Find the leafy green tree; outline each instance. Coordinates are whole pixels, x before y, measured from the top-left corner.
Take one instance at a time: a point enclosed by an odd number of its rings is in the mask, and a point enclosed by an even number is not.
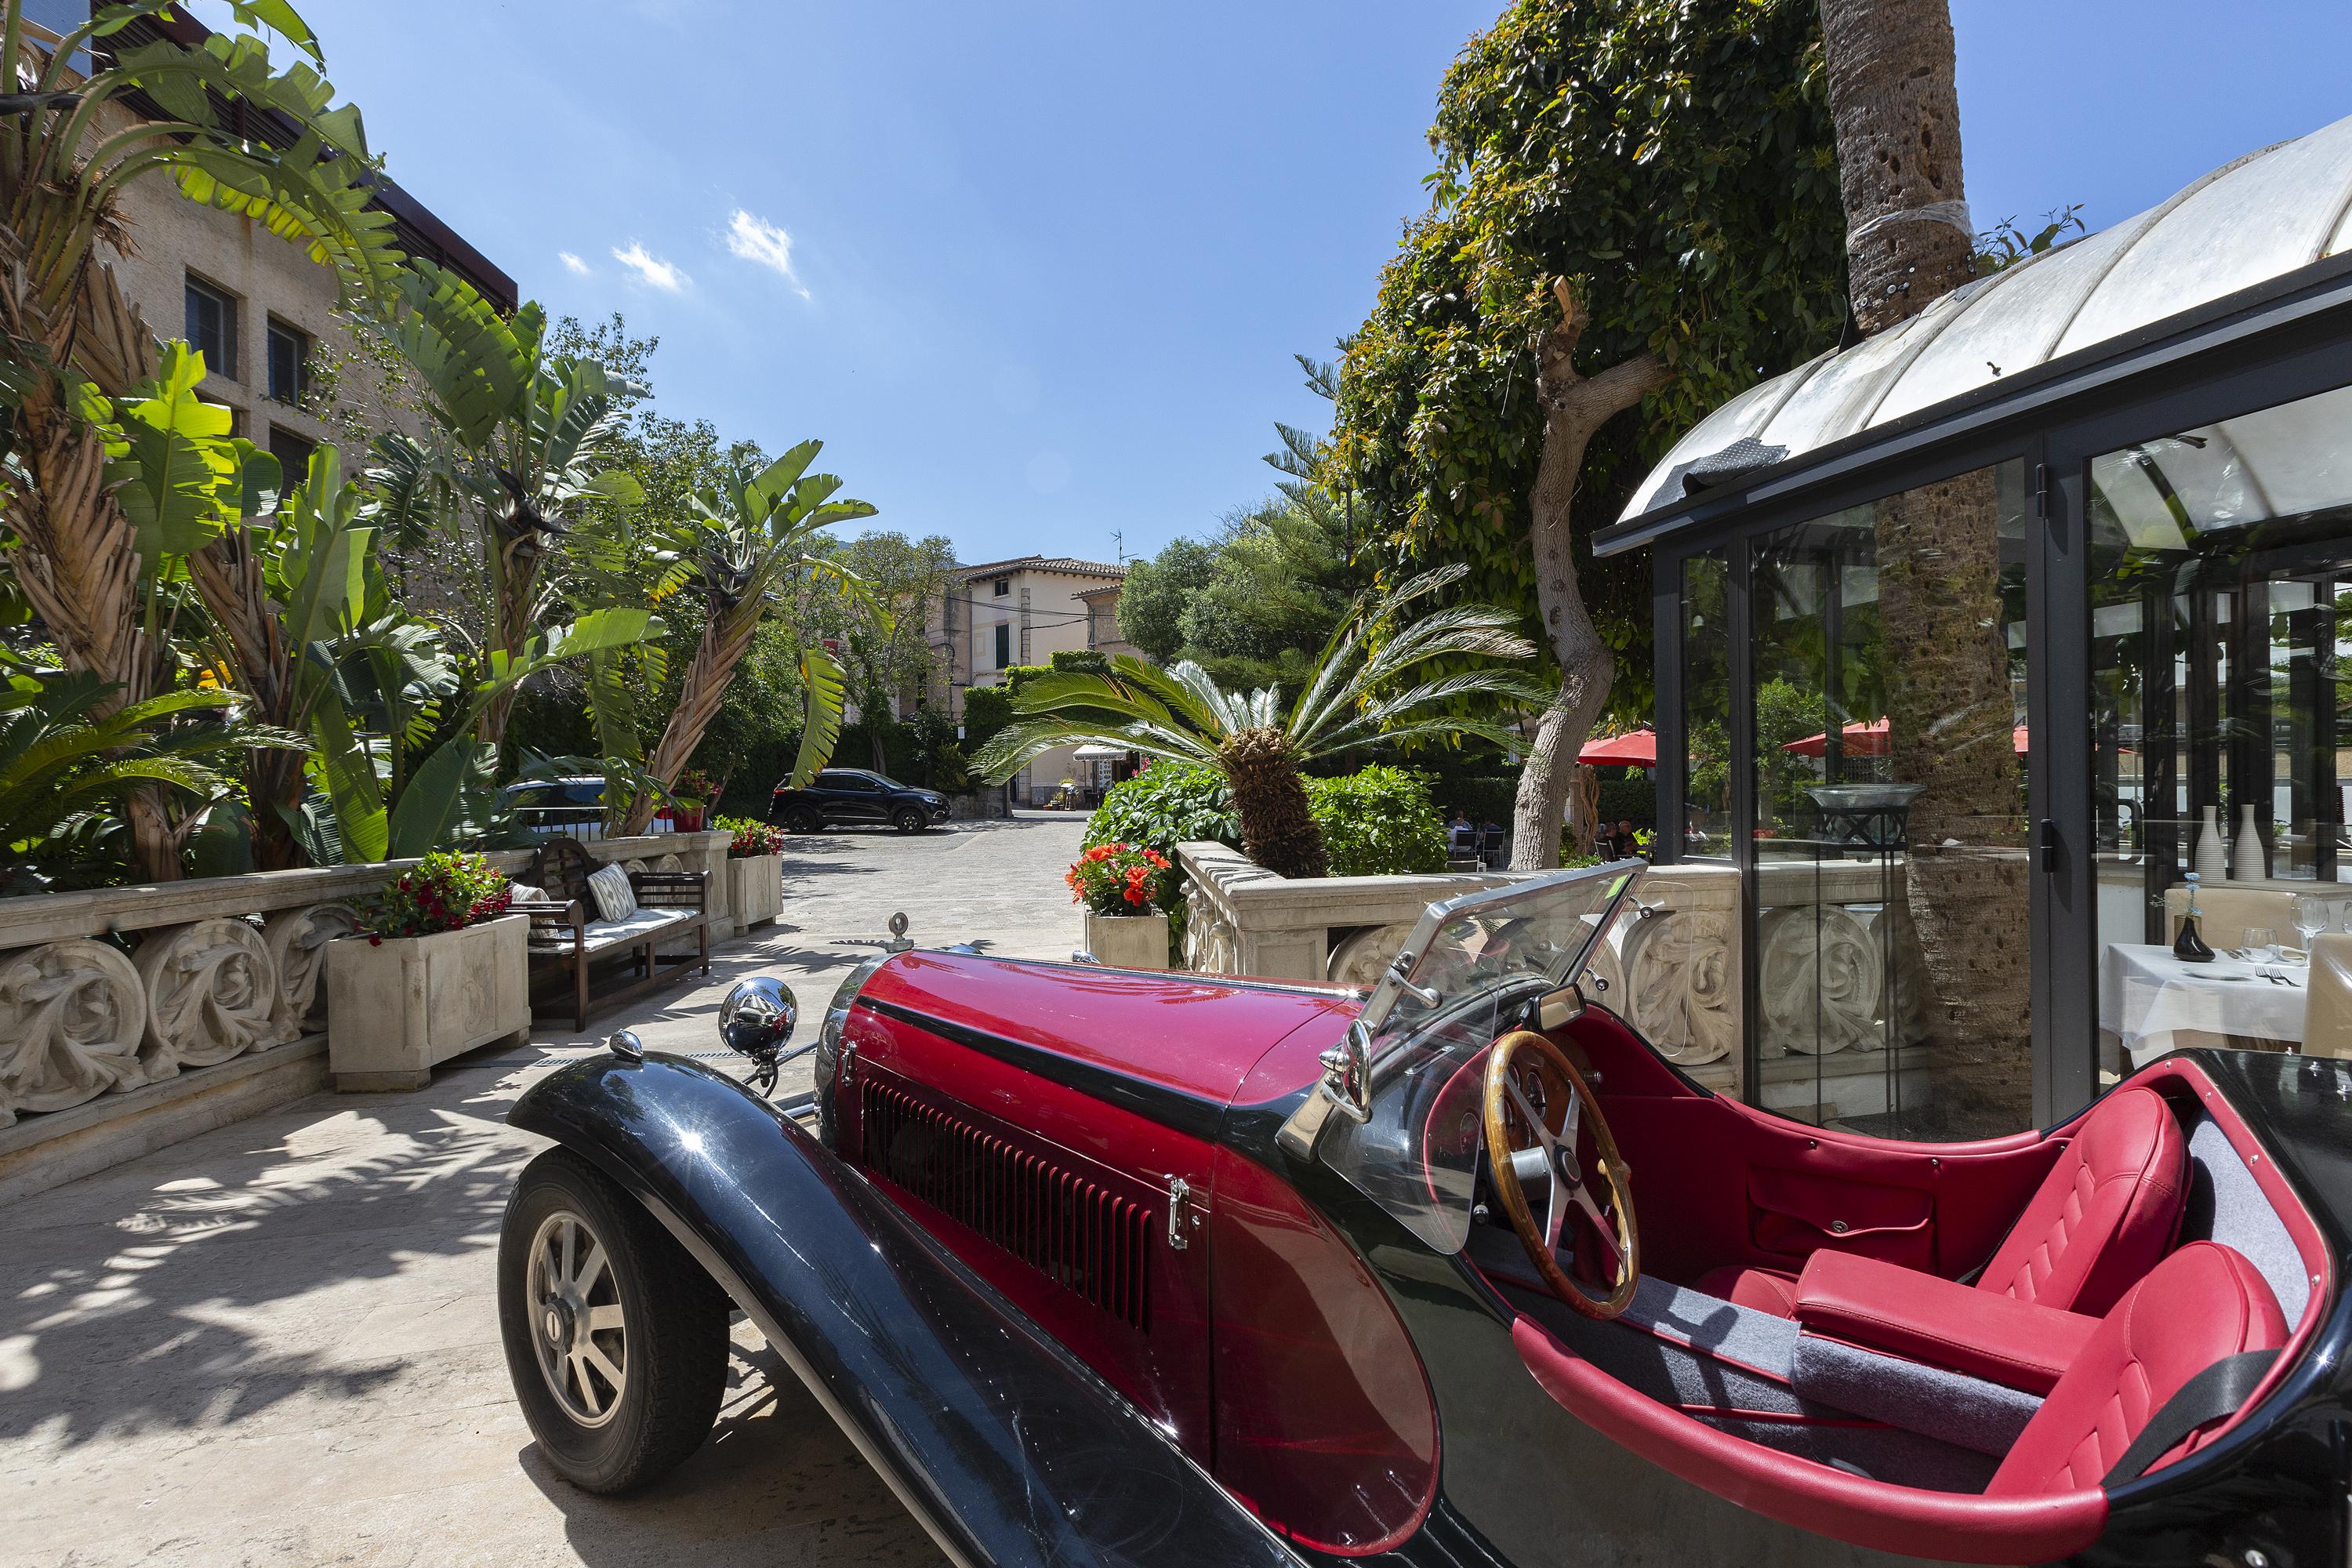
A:
[[[1465,570],[1457,565],[1427,573],[1360,603],[1323,651],[1308,683],[1285,712],[1271,688],[1243,694],[1222,691],[1198,665],[1183,661],[1164,671],[1127,655],[1110,657],[1108,672],[1053,671],[1027,680],[1013,692],[1015,722],[993,737],[974,761],[982,774],[996,783],[1044,751],[1068,744],[1106,743],[1166,761],[1213,766],[1232,788],[1245,851],[1259,864],[1287,877],[1320,877],[1327,871],[1327,855],[1299,774],[1303,764],[1378,741],[1399,742],[1447,732],[1500,737],[1501,725],[1477,718],[1446,716],[1440,710],[1465,698],[1511,705],[1536,695],[1523,676],[1489,666],[1429,678],[1426,668],[1439,661],[1531,657],[1534,646],[1508,629],[1513,617],[1486,605],[1454,605],[1406,623],[1401,613],[1411,604],[1458,581]]]
[[[854,688],[907,703],[927,692],[937,661],[928,640],[928,610],[941,599],[956,563],[952,542],[938,534],[917,539],[895,531],[871,531],[835,546],[831,557],[865,585],[862,595],[809,592],[799,607],[806,622],[820,635],[839,639],[843,664]]]
[[[1214,576],[1214,553],[1211,547],[1187,537],[1170,542],[1155,557],[1133,562],[1122,584],[1118,605],[1118,620],[1125,639],[1150,658],[1165,663],[1175,659],[1185,640],[1181,620],[1192,595],[1208,585]]]
[[[1645,649],[1649,607],[1640,563],[1595,576],[1585,541],[1672,438],[1727,396],[1830,345],[1842,315],[1843,235],[1813,0],[1519,0],[1448,69],[1431,135],[1438,158],[1432,210],[1409,227],[1369,319],[1345,346],[1332,466],[1397,570],[1452,560],[1472,566],[1464,593],[1518,608],[1541,627],[1561,679],[1529,748],[1516,811],[1518,865],[1552,863],[1574,755],[1611,700],[1621,658]],[[1624,689],[1629,707],[1647,704],[1644,682]],[[1638,404],[1638,422],[1611,422]]]
[[[161,563],[137,555],[131,526],[106,473],[102,410],[154,370],[152,338],[105,262],[128,243],[118,204],[133,183],[166,178],[193,200],[243,215],[337,270],[350,298],[378,303],[388,297],[396,263],[389,214],[369,205],[372,159],[356,107],[335,104],[316,37],[287,0],[227,0],[236,24],[275,30],[300,57],[278,69],[257,32],[217,33],[193,49],[165,39],[100,56],[79,82],[70,75],[132,20],[167,13],[170,0],[135,0],[100,7],[52,48],[28,29],[26,0],[0,0],[0,50],[16,90],[0,129],[0,453],[6,464],[0,550],[28,604],[48,627],[66,667],[99,677],[98,710],[142,702],[169,684],[168,649],[151,594]],[[158,790],[136,789],[125,800],[138,875],[161,881],[179,876],[178,835]],[[251,109],[279,116],[298,132],[283,149],[248,137],[242,127]],[[156,106],[162,118],[119,112],[134,93]]]

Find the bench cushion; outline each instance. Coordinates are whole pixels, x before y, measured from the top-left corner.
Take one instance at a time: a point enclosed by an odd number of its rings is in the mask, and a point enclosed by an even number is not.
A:
[[[679,925],[690,926],[701,919],[700,911],[640,907],[626,920],[590,921],[583,933],[584,951],[593,952],[635,942]],[[531,933],[532,946],[569,951],[572,944],[572,934],[568,928],[536,927]]]

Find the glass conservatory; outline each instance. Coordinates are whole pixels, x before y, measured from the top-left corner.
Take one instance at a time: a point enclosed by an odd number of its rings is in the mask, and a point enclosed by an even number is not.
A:
[[[1718,410],[1677,444],[1595,550],[1653,552],[1661,758],[1658,859],[1738,874],[1742,1095],[1791,1115],[1919,1140],[1984,1137],[2051,1123],[2164,1050],[2210,1044],[2352,1054],[2351,670],[2338,673],[2352,631],[2352,119],[2229,164],[2138,217],[1960,289],[1903,326],[1763,383]],[[2200,931],[2222,958],[2191,967],[2170,951],[2194,878]]]

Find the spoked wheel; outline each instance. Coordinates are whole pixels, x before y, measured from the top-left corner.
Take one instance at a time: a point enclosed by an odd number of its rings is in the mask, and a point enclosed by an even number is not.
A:
[[[499,1266],[500,1324],[511,1378],[527,1420],[550,1462],[566,1479],[590,1491],[611,1493],[643,1486],[673,1468],[702,1443],[716,1415],[727,1379],[727,1299],[649,1214],[578,1157],[559,1148],[540,1156],[522,1173],[501,1230]]]
[[[604,1245],[586,1221],[570,1209],[558,1209],[542,1221],[532,1241],[525,1272],[533,1342],[542,1376],[566,1415],[581,1427],[601,1427],[612,1419],[627,1387],[628,1346],[626,1315]]]
[[[1484,1087],[1483,1123],[1496,1196],[1538,1271],[1557,1296],[1575,1310],[1596,1319],[1614,1319],[1631,1304],[1640,1277],[1638,1233],[1628,1168],[1582,1075],[1559,1047],[1540,1034],[1519,1029],[1504,1037],[1490,1050]],[[1580,1239],[1590,1238],[1591,1247],[1570,1246],[1570,1267],[1563,1267],[1560,1252],[1572,1215]]]
[[[808,835],[822,831],[824,824],[818,813],[806,808],[798,808],[788,814],[784,825],[791,831],[796,834]]]
[[[903,834],[910,834],[921,831],[928,826],[928,817],[924,813],[915,807],[905,807],[896,813],[893,819],[898,831]]]

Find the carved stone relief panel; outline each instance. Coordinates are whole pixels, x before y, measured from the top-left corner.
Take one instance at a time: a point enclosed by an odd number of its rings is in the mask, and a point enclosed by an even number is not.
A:
[[[1328,965],[1328,979],[1334,984],[1368,988],[1374,985],[1415,928],[1412,922],[1399,922],[1357,930],[1341,938],[1332,950]]]
[[[294,1036],[322,1031],[325,1027],[327,997],[323,983],[328,942],[358,929],[358,914],[352,904],[331,902],[276,912],[267,918],[262,933],[278,977],[278,1005],[276,1021]]]
[[[295,1038],[291,1026],[279,1022],[280,989],[270,951],[260,931],[242,919],[217,917],[146,933],[134,961],[148,990],[147,1055],[151,1077],[168,1077],[184,1067],[208,1066]]]
[[[1685,1066],[1726,1058],[1738,1047],[1738,997],[1734,994],[1730,922],[1720,913],[1690,910],[1664,910],[1631,921],[1622,938],[1627,1016],[1664,1057]]]
[[[141,1054],[147,1018],[146,989],[130,958],[105,943],[78,937],[0,954],[0,1127],[12,1124],[19,1113],[67,1110],[110,1089],[135,1088],[148,1080]]]
[[[1880,1042],[1885,969],[1877,931],[1847,910],[1829,903],[1788,906],[1766,912],[1759,923],[1759,994],[1764,1019],[1763,1045],[1768,1051],[1824,1054]]]

